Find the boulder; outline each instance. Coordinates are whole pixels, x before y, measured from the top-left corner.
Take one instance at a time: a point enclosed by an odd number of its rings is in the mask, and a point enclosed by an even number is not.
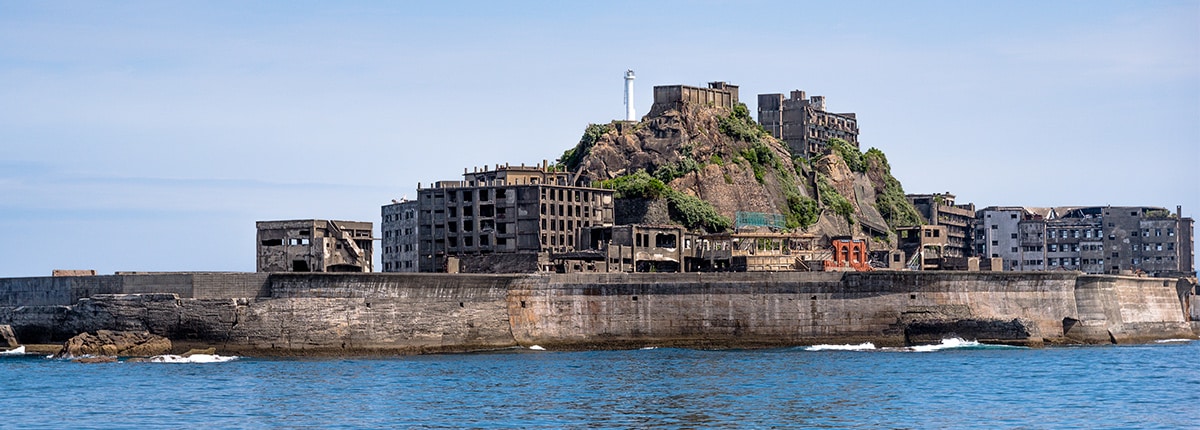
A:
[[[71,338],[66,342],[56,356],[61,357],[71,357],[87,355],[98,356],[140,356],[145,357],[166,354],[170,352],[172,345],[169,339],[146,332],[135,332],[100,330],[94,333],[84,333]]]
[[[216,348],[206,348],[204,349],[192,349],[183,354],[182,357],[186,358],[197,354],[204,355],[216,355]]]
[[[114,363],[118,361],[116,357],[106,356],[94,356],[92,357],[83,357],[71,360],[78,363],[92,364],[103,363]]]
[[[5,347],[11,349],[20,346],[16,336],[10,325],[0,325],[0,347]]]

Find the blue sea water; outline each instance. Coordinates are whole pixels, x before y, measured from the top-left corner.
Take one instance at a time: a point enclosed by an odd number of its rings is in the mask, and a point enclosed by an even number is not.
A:
[[[514,350],[480,353],[368,359],[277,359],[243,358],[221,363],[138,363],[84,364],[35,356],[0,356],[0,428],[17,428],[629,428],[1200,428],[1200,342],[1172,342],[1137,346],[1059,347],[1032,349],[954,343],[920,352],[907,349],[880,349],[867,345],[815,348],[716,351],[673,349],[573,352]]]

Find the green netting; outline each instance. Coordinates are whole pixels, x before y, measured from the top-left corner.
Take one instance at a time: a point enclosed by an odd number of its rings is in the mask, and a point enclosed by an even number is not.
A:
[[[780,214],[749,212],[736,212],[736,228],[752,226],[753,227],[771,227],[781,229],[785,228],[786,221],[784,216]]]

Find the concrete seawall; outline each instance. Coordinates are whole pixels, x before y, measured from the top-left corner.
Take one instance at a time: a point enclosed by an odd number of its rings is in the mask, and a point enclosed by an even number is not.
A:
[[[85,277],[0,279],[0,324],[10,324],[24,343],[56,342],[86,330],[146,330],[169,337],[180,347],[213,345],[229,353],[288,355],[392,354],[478,350],[537,345],[553,348],[623,348],[643,346],[744,347],[873,342],[880,346],[925,343],[953,336],[1010,344],[1146,342],[1156,339],[1193,337],[1187,316],[1193,287],[1189,282],[1149,278],[1084,275],[1072,272],[883,272],[857,273],[830,272],[524,275],[188,273],[114,275]]]

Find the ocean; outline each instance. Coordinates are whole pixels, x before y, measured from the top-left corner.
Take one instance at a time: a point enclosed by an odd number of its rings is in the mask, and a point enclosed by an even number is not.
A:
[[[1172,341],[1146,345],[1027,348],[994,346],[951,340],[935,347],[890,349],[864,344],[753,350],[717,350],[659,349],[572,352],[520,349],[479,353],[352,359],[207,358],[172,362],[84,364],[32,355],[0,355],[0,428],[742,428],[1200,428],[1200,341]]]

